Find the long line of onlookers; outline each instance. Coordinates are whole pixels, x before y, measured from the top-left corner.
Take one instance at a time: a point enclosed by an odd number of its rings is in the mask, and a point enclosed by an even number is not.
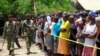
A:
[[[93,48],[87,46],[85,45],[94,46],[100,47],[100,34],[96,37],[99,31],[97,26],[96,24],[96,20],[95,20],[99,15],[99,13],[95,11],[81,11],[73,13],[68,13],[59,11],[59,12],[54,13],[50,14],[41,14],[36,17],[33,19],[28,19],[33,21],[32,26],[33,24],[32,35],[32,42],[36,44],[36,45],[40,47],[41,50],[46,51],[47,55],[52,56],[52,55],[55,56],[64,56],[62,55],[69,56],[91,56],[95,55],[100,56],[100,50],[97,50]],[[16,21],[19,26],[20,26],[18,30],[18,35],[23,36],[25,36],[24,31],[24,26],[23,28],[24,23],[25,22],[19,19],[16,20]],[[79,44],[75,44],[77,43],[67,41],[66,39],[71,39],[71,40],[79,42],[84,44],[85,46]],[[49,34],[47,34],[43,32],[51,33]],[[97,38],[98,40],[98,41],[96,40]],[[57,37],[58,36],[60,37]]]

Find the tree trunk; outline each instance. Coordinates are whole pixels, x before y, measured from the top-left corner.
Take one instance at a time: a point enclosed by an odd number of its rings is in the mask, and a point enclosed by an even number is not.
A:
[[[35,0],[31,0],[32,9],[33,11],[32,12],[32,16],[35,16]]]

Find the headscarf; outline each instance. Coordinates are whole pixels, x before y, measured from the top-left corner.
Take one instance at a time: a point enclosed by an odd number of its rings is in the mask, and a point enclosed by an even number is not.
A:
[[[88,15],[92,17],[93,18],[95,18],[97,15],[95,10],[91,10]]]
[[[46,18],[48,23],[51,23],[51,17],[48,15]]]

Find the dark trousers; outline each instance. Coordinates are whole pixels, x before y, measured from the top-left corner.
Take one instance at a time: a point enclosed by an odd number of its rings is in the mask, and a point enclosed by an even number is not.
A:
[[[43,45],[42,49],[45,50],[44,40],[44,36],[43,32],[40,32],[40,35],[42,39],[42,44],[43,42],[42,47]]]
[[[35,31],[33,31],[32,38],[32,42],[35,43],[35,34],[36,36]]]
[[[18,48],[20,48],[21,47],[18,41],[18,39],[19,38],[15,37],[15,42]]]
[[[76,43],[70,42],[70,46],[71,52],[71,56],[76,56]]]
[[[100,56],[100,50],[97,50],[97,56]],[[96,42],[98,48],[99,47],[100,49],[100,42]]]
[[[22,28],[19,28],[18,35],[21,36],[22,30]]]

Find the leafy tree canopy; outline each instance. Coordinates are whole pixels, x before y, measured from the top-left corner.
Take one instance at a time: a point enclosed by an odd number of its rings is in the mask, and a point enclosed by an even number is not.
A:
[[[34,11],[36,14],[44,12],[48,12],[46,13],[51,12],[55,10],[62,11],[73,12],[75,9],[72,2],[70,1],[72,0],[35,0],[34,4],[35,3]],[[33,8],[32,4],[32,0],[0,0],[0,12],[2,12],[6,14],[15,13],[21,14],[32,13],[33,11],[32,7]]]

